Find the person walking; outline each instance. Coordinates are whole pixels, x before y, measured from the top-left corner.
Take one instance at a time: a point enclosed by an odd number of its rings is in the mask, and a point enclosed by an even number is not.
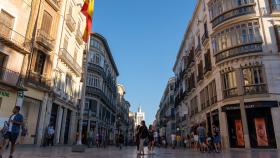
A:
[[[140,125],[137,125],[136,130],[135,140],[136,138],[135,142],[136,140],[137,151],[139,152],[140,136],[139,138],[139,136],[140,132],[139,134],[140,130],[139,132],[140,128]]]
[[[98,132],[96,135],[96,142],[97,148],[100,148],[100,134]]]
[[[20,108],[19,106],[15,106],[13,110],[13,114],[9,117],[8,125],[9,127],[8,131],[4,134],[4,139],[2,147],[0,150],[0,158],[2,158],[2,155],[4,151],[4,146],[5,148],[6,144],[10,142],[11,144],[10,154],[9,158],[13,158],[13,153],[15,152],[16,142],[17,139],[19,135],[21,126],[22,126],[23,122],[23,116],[18,112],[20,112]]]
[[[88,133],[88,148],[92,147],[90,146],[93,145],[94,137],[94,131],[92,127]]]
[[[121,133],[120,132],[118,140],[119,148],[122,149],[122,147],[124,144],[124,135]]]
[[[213,125],[213,140],[215,151],[216,152],[218,153],[221,152],[221,140],[220,129],[216,126],[217,125],[213,123],[212,127]]]
[[[141,121],[141,125],[139,129],[139,137],[140,141],[139,146],[139,153],[140,155],[144,155],[144,144],[145,140],[148,136],[149,132],[148,134],[148,130],[146,126],[145,121]]]
[[[52,125],[49,125],[47,132],[47,146],[51,146],[49,145],[54,146],[54,137],[55,131]]]
[[[148,146],[149,152],[153,152],[154,148],[154,144],[155,140],[154,137],[154,133],[152,125],[149,126],[148,135],[148,141],[149,139]]]
[[[207,148],[205,143],[206,139],[205,133],[206,131],[205,127],[201,126],[203,125],[201,123],[197,129],[198,138],[200,151],[202,152],[206,152],[206,148]]]
[[[176,143],[176,136],[173,132],[171,135],[171,138],[172,148],[175,149]]]

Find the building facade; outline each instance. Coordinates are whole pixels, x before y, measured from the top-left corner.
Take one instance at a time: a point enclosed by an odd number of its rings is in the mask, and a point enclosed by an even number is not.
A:
[[[24,67],[23,69],[24,62],[27,57],[31,52],[31,38],[27,36],[26,32],[27,32],[29,18],[31,13],[31,0],[27,1],[2,1],[0,4],[0,68],[0,123],[3,127],[3,121],[7,121],[12,113],[12,110],[16,104],[17,105],[21,106],[22,99],[25,89],[23,84],[25,72],[24,74]],[[31,134],[36,132],[31,130]]]
[[[280,72],[279,67],[280,62],[279,51],[280,35],[279,31],[280,19],[280,5],[279,0],[251,0],[247,1],[243,0],[238,1],[232,0],[199,0],[184,36],[173,70],[176,75],[176,83],[175,90],[176,95],[175,104],[187,107],[188,122],[187,127],[189,132],[195,131],[197,125],[201,123],[211,132],[213,122],[221,128],[222,142],[224,148],[280,148],[279,121],[279,108],[278,104],[280,97],[279,76]]]
[[[87,67],[86,90],[86,97],[84,114],[83,127],[83,133],[84,137],[83,142],[86,142],[86,136],[91,127],[97,133],[102,135],[106,142],[113,143],[115,134],[116,126],[115,126],[117,118],[116,114],[117,106],[117,77],[119,74],[114,60],[108,44],[105,38],[101,35],[97,33],[92,33],[90,37],[88,50],[89,56],[87,60]]]
[[[142,120],[145,120],[145,113],[142,111],[141,106],[139,106],[137,112],[135,114],[135,127],[139,125],[140,125]]]
[[[160,136],[162,137],[162,136],[166,137],[167,142],[168,144],[172,144],[171,139],[171,134],[175,134],[177,132],[176,129],[176,119],[180,120],[179,119],[182,117],[178,117],[181,115],[176,115],[176,111],[174,95],[175,81],[175,77],[171,77],[173,78],[170,78],[167,84],[160,102],[159,109],[157,113],[156,120],[156,126]],[[178,112],[179,114],[179,109]]]
[[[84,2],[81,0],[65,0],[61,1],[53,0],[27,0],[23,1],[6,1],[0,4],[1,12],[1,34],[3,34],[3,41],[6,40],[3,49],[3,53],[1,60],[3,64],[3,69],[1,73],[5,79],[10,78],[6,85],[14,86],[13,93],[1,93],[9,96],[9,103],[3,102],[10,107],[1,107],[0,112],[2,116],[6,117],[11,114],[11,110],[15,104],[22,107],[21,113],[24,115],[24,123],[28,130],[28,134],[21,144],[36,144],[40,145],[44,144],[47,126],[52,125],[55,129],[55,143],[64,144],[71,144],[75,141],[76,129],[76,124],[77,101],[79,98],[81,74],[82,58],[84,48],[80,29],[85,27],[85,17],[80,13],[80,4]],[[64,39],[68,37],[68,41]],[[10,57],[13,57],[13,62]]]
[[[81,29],[85,28],[86,20],[84,16],[80,11],[80,5],[84,2],[81,0],[66,0],[61,2],[61,12],[62,14],[59,19],[59,24],[55,50],[52,75],[52,97],[50,101],[49,110],[47,113],[49,114],[47,118],[48,124],[55,127],[55,142],[59,144],[72,144],[76,141],[77,121],[78,101],[81,97],[81,93],[80,95],[82,85],[81,81],[83,60],[83,56],[85,48],[85,45],[82,39],[82,31]]]
[[[124,97],[126,93],[125,88],[123,85],[119,84],[117,86],[117,107],[116,114],[117,118],[116,125],[118,132],[116,133],[122,134],[124,135],[124,139],[126,143],[128,143],[129,129],[129,114],[130,104]]]

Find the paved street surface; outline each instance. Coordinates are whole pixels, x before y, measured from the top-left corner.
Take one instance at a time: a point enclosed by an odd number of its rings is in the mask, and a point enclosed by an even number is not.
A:
[[[104,149],[97,149],[95,148],[87,149],[85,153],[71,153],[71,147],[51,147],[47,148],[31,147],[20,147],[16,152],[13,158],[280,158],[280,151],[278,150],[236,150],[226,151],[222,153],[218,154],[212,153],[201,153],[194,151],[178,149],[172,150],[174,149],[156,149],[154,154],[150,154],[143,156],[137,156],[136,151],[134,147],[128,147],[120,150],[115,147],[111,147]],[[2,157],[4,158],[8,157],[7,153]]]

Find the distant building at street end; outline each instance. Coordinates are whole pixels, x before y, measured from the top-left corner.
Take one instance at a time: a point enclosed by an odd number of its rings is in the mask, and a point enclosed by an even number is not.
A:
[[[135,114],[135,127],[138,125],[140,125],[142,120],[145,120],[145,114],[146,113],[142,112],[141,106],[139,106],[137,112]]]

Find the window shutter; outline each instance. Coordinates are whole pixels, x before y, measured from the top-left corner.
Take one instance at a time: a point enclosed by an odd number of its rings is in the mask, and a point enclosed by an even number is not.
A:
[[[45,33],[50,34],[52,22],[52,17],[46,10],[43,15],[43,18],[41,28]]]

